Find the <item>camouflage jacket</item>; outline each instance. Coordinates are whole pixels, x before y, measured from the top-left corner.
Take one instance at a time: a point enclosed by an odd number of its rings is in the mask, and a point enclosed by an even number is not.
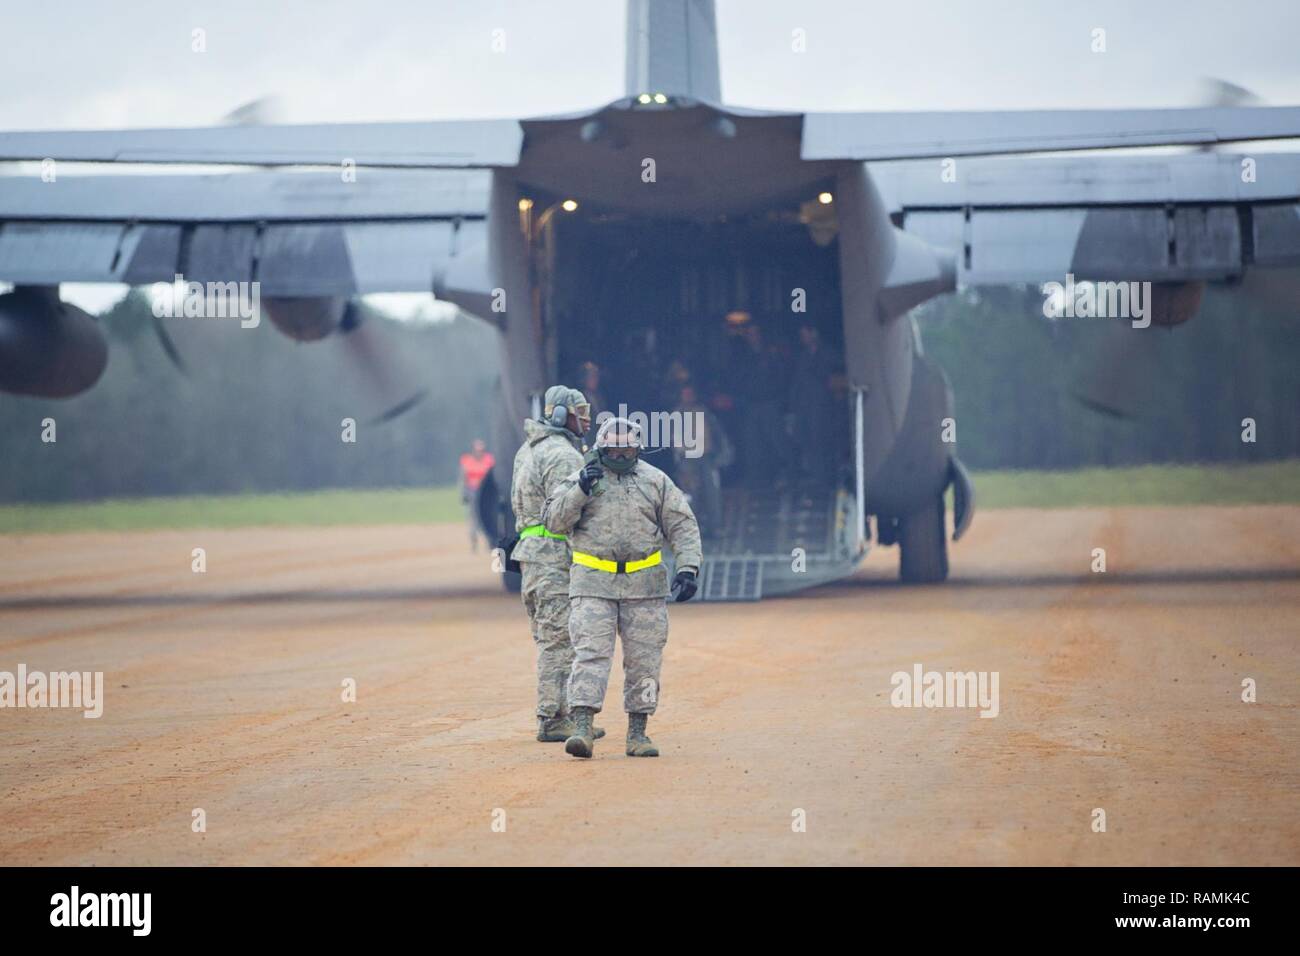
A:
[[[542,510],[546,498],[559,484],[561,480],[582,467],[582,455],[579,449],[580,439],[567,430],[529,419],[524,424],[525,440],[514,458],[511,498],[517,532],[529,526],[542,524]],[[567,567],[570,562],[570,551],[565,541],[539,536],[520,539],[510,556],[517,561],[535,561]]]
[[[543,509],[543,520],[550,531],[567,534],[573,550],[608,560],[625,561],[644,559],[667,544],[672,550],[678,568],[698,571],[702,560],[701,540],[697,521],[683,493],[664,472],[640,460],[631,471],[621,476],[607,470],[594,495],[587,496],[578,485],[579,469],[566,476],[548,498]],[[570,570],[570,597],[589,596],[622,599],[663,597],[669,594],[667,571],[664,564],[621,575],[576,564]]]

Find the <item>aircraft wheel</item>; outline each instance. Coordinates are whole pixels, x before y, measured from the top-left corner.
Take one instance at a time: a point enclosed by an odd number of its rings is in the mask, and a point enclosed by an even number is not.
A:
[[[943,495],[938,495],[931,504],[912,514],[899,518],[897,536],[901,551],[900,568],[900,579],[906,583],[934,583],[944,581],[948,574],[948,566],[944,517],[945,509]]]

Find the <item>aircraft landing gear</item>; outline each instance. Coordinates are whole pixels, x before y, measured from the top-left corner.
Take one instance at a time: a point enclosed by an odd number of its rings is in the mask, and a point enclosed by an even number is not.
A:
[[[476,495],[475,506],[481,527],[491,546],[496,549],[503,538],[509,537],[514,528],[515,518],[508,502],[499,492],[494,471],[489,471],[480,485]],[[506,593],[519,594],[522,588],[522,579],[520,573],[502,570],[500,575]],[[505,554],[493,554],[494,562],[506,560]]]
[[[936,583],[945,580],[948,574],[948,563],[945,528],[945,503],[942,492],[927,506],[912,514],[898,518],[896,536],[901,551],[900,566],[900,578],[905,583]]]

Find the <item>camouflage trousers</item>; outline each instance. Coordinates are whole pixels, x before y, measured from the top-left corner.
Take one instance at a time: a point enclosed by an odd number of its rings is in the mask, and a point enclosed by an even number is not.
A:
[[[522,599],[530,620],[531,630],[537,653],[537,716],[554,717],[564,712],[566,689],[574,656],[569,630],[570,602],[568,595],[569,574],[567,565],[557,566],[530,561],[520,562],[522,577]]]
[[[569,683],[569,708],[580,706],[601,710],[608,685],[617,635],[621,636],[624,661],[624,710],[629,713],[654,714],[659,700],[662,656],[668,633],[668,609],[663,597],[622,600],[583,596],[571,598],[569,628],[574,648],[574,658]]]

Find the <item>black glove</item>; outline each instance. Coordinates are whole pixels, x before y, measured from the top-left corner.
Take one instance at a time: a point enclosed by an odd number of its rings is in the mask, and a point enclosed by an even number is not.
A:
[[[578,484],[581,489],[586,495],[591,496],[594,484],[604,475],[604,471],[601,465],[596,461],[591,461],[584,467],[579,476]]]
[[[680,603],[690,600],[696,593],[698,587],[695,572],[687,570],[677,572],[671,588],[671,594],[675,602]]]

